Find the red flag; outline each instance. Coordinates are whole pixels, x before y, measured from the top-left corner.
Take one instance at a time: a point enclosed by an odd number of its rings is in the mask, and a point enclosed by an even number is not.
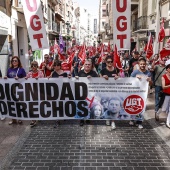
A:
[[[61,60],[65,60],[65,59],[64,55],[59,52],[58,53],[60,61]]]
[[[98,60],[98,63],[99,65],[102,60],[102,58],[104,55],[104,45],[102,44],[101,48],[101,52],[100,56]]]
[[[81,60],[83,64],[86,58],[86,49],[85,45],[83,45],[80,50],[79,54],[78,55],[78,56]]]
[[[158,42],[162,42],[165,36],[164,24],[164,20],[163,18],[161,25],[161,26],[158,37]]]
[[[160,55],[161,59],[162,59],[167,56],[170,55],[170,50],[168,50],[164,48],[160,51]]]
[[[60,53],[60,48],[56,40],[56,39],[55,37],[54,50],[55,55],[56,54]]]
[[[150,58],[153,54],[153,50],[152,41],[152,36],[150,32],[150,35],[148,39],[147,47],[146,52],[146,56],[149,60]]]
[[[160,51],[160,55],[161,59],[162,59],[167,56],[170,55],[170,38],[165,45],[165,47]]]
[[[100,43],[97,47],[97,50],[100,54],[101,50],[101,45]]]
[[[114,60],[113,65],[114,67],[119,69],[121,73],[122,71],[122,65],[120,60],[120,56],[118,55],[117,48],[116,44],[115,45],[114,54],[114,58],[113,62]]]
[[[61,66],[62,64],[62,69],[65,70],[71,70],[72,63],[74,56],[75,52],[73,52],[69,57],[67,62],[62,62],[62,63]]]
[[[51,46],[50,48],[50,52],[53,53],[54,53],[54,46]]]

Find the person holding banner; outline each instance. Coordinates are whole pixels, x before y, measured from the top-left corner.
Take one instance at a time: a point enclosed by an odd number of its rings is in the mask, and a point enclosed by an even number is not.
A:
[[[117,69],[113,67],[113,58],[111,56],[107,56],[105,59],[106,63],[106,67],[105,68],[101,70],[100,75],[100,77],[102,77],[106,79],[107,80],[110,78],[114,78],[115,80],[119,78],[118,74],[118,70]],[[112,128],[112,129],[116,129],[116,126],[114,121],[112,121],[112,124],[110,120],[106,120],[106,125],[110,126],[110,123]],[[108,111],[107,110],[105,114],[107,115],[107,112],[113,112],[110,110]],[[109,103],[108,101],[108,105],[109,107]]]
[[[54,78],[63,77],[67,77],[67,73],[62,70],[61,67],[61,62],[59,61],[55,61],[53,64],[54,70],[49,77],[50,79],[51,77]]]
[[[139,79],[145,78],[149,83],[149,85],[152,85],[151,74],[146,68],[146,59],[144,57],[140,57],[138,61],[139,67],[140,68],[135,70],[131,73],[131,77],[135,77]],[[141,115],[138,115],[134,117],[132,115],[132,118],[137,118],[138,120],[136,121],[136,125],[137,125],[139,129],[143,129],[142,123],[142,119]],[[133,126],[135,124],[134,120],[133,120],[128,123]]]
[[[43,71],[44,75],[44,77],[46,77],[50,76],[52,67],[52,62],[49,62],[49,56],[50,55],[46,54],[44,56],[44,63],[43,61],[40,65],[40,70]]]
[[[37,79],[40,78],[44,78],[44,75],[42,71],[38,70],[38,62],[36,61],[32,61],[31,64],[31,71],[28,72],[26,78],[24,79],[33,78]],[[37,121],[36,120],[32,120],[30,124],[30,127],[32,127],[36,126]]]
[[[54,70],[49,77],[50,78],[60,78],[67,77],[67,73],[62,70],[61,67],[61,62],[59,61],[55,61],[53,64]],[[60,126],[60,122],[61,121],[57,120],[54,127],[56,128],[59,124]]]
[[[161,59],[160,57],[157,61],[157,57],[155,61],[155,58],[152,63],[152,69],[153,69],[155,74],[154,76],[155,92],[155,120],[158,121],[159,121],[159,113],[161,109],[160,109],[162,106],[164,98],[164,96],[160,97],[159,95],[162,90],[162,77],[165,73],[166,72],[165,63],[168,60],[165,58]]]
[[[90,59],[86,59],[84,65],[84,69],[79,71],[78,76],[76,76],[74,77],[78,79],[80,77],[85,77],[89,78],[94,77],[98,77],[97,73],[96,72],[91,69],[93,69],[92,60]],[[84,124],[84,120],[80,120],[80,126],[83,126]]]
[[[163,112],[167,112],[168,116],[167,117],[166,123],[166,127],[170,129],[170,59],[168,60],[167,60],[165,64],[166,68],[166,75],[165,73],[162,77],[162,85],[163,91],[165,98],[163,103],[162,110]]]
[[[29,78],[44,78],[44,75],[42,71],[40,70],[38,70],[38,62],[36,61],[32,61],[31,64],[31,72],[30,70],[27,74],[26,79]]]
[[[7,76],[4,77],[4,79],[11,78],[15,78],[17,81],[19,78],[23,78],[26,77],[26,73],[24,69],[23,70],[22,65],[19,57],[17,56],[13,56],[10,63],[10,66],[7,72]],[[9,125],[16,123],[17,123],[17,121],[18,120],[13,119],[11,119],[13,120],[9,122]],[[22,124],[22,122],[23,121],[19,120],[18,121],[19,124]]]

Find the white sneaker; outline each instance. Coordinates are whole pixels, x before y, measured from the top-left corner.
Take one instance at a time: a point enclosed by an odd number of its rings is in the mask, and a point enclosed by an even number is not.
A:
[[[106,125],[109,126],[110,126],[110,120],[106,120]]]
[[[129,125],[134,126],[134,121],[130,121],[129,124]]]
[[[116,127],[115,122],[112,122],[111,124],[111,128],[112,130],[116,129]]]
[[[1,118],[2,122],[6,117],[5,116],[1,116],[0,120]]]
[[[143,129],[143,127],[141,124],[139,125],[138,126],[139,129]]]

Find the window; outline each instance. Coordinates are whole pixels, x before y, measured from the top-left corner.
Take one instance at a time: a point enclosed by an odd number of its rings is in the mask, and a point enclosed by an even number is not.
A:
[[[147,16],[148,10],[148,0],[143,0],[143,5],[142,14],[143,16]]]
[[[6,9],[6,1],[4,0],[0,0],[0,6]]]
[[[102,10],[102,17],[106,17],[107,15],[106,10]]]
[[[104,28],[105,24],[105,22],[102,22],[102,28]]]
[[[156,9],[157,0],[152,0],[152,13],[154,13]]]

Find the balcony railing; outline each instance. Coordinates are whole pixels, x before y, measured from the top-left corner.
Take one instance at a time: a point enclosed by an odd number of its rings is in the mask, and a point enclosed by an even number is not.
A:
[[[147,22],[148,17],[147,16],[144,16],[140,17],[136,20],[134,20],[133,25],[133,31],[136,31],[142,29],[147,29],[147,27],[148,23],[147,25],[148,20]]]
[[[55,8],[55,12],[63,16],[64,15],[64,11],[60,8],[57,6]]]

